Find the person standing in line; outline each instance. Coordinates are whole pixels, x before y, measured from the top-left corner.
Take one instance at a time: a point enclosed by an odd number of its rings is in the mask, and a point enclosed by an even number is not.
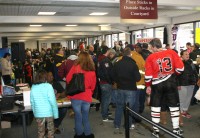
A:
[[[48,136],[48,138],[54,138],[54,119],[56,119],[59,117],[58,114],[58,108],[54,92],[54,90],[51,84],[47,83],[47,72],[44,70],[39,70],[36,75],[32,86],[31,88],[30,99],[31,105],[33,112],[35,118],[38,126],[38,138],[44,138],[45,134],[45,122],[47,122]]]
[[[5,86],[6,85],[11,85],[11,74],[13,73],[12,70],[12,65],[10,59],[11,61],[11,54],[9,53],[5,53],[4,56],[1,61],[2,76]]]
[[[184,66],[182,61],[178,55],[177,53],[172,50],[164,50],[162,49],[162,45],[160,39],[156,38],[154,38],[149,43],[154,53],[148,56],[146,60],[145,67],[145,80],[147,88],[146,90],[147,94],[151,94],[150,107],[151,105],[151,113],[152,121],[156,123],[160,123],[160,115],[161,107],[162,105],[166,105],[168,106],[170,110],[173,129],[173,132],[179,135],[183,135],[183,131],[180,129],[179,124],[179,116],[180,112],[179,105],[179,98],[177,86],[176,81],[176,77],[175,73],[178,74],[182,73],[184,70]],[[159,138],[159,129],[155,126],[153,126],[153,136]]]
[[[101,49],[101,55],[99,55],[98,59],[98,63],[97,67],[98,71],[97,70],[98,77],[100,81],[99,84],[100,84],[101,92],[101,112],[102,118],[104,122],[113,122],[113,118],[109,117],[109,112],[108,114],[109,109],[110,101],[111,103],[112,87],[113,81],[112,76],[112,72],[113,66],[111,61],[108,56],[109,56],[109,48],[107,46],[103,46]]]
[[[180,105],[181,115],[184,117],[189,118],[193,117],[188,113],[188,110],[192,96],[193,96],[194,85],[197,83],[198,79],[198,75],[195,67],[191,59],[189,59],[189,54],[187,50],[182,50],[180,54],[184,64],[184,68],[185,68],[183,73],[182,74],[178,76],[178,82],[179,86],[178,88],[180,101]]]
[[[25,60],[25,62],[23,66],[23,71],[25,79],[25,82],[29,84],[30,88],[32,85],[32,69],[30,61]]]
[[[67,85],[71,81],[73,74],[78,73],[83,73],[84,75],[85,91],[78,94],[72,95],[74,96],[69,96],[69,97],[71,101],[72,107],[75,114],[75,134],[74,138],[94,138],[94,134],[91,133],[91,129],[89,119],[89,113],[90,105],[92,101],[92,96],[96,85],[96,81],[95,66],[90,55],[86,52],[81,52],[78,57],[78,58],[68,74],[67,73],[66,79]]]
[[[128,102],[130,107],[133,111],[133,108],[136,108],[137,100],[138,100],[137,96],[138,90],[137,92],[136,82],[138,82],[141,78],[138,67],[136,64],[136,62],[132,59],[131,54],[131,49],[128,47],[126,47],[123,51],[123,55],[122,59],[115,63],[113,70],[113,75],[112,73],[115,82],[117,83],[116,102],[116,109],[115,114],[114,127],[117,129],[119,129],[121,125],[121,120],[123,112],[124,112],[126,102],[127,104]],[[134,129],[134,124],[132,127],[132,118],[130,115],[129,119],[130,129]]]

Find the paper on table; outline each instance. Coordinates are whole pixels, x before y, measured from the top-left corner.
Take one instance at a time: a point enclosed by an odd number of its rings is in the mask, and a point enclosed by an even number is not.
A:
[[[30,106],[31,105],[30,102],[30,90],[28,91],[23,91],[23,94],[24,106]]]

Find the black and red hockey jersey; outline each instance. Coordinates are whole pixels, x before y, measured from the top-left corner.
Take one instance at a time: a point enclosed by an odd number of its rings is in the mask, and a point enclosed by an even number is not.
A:
[[[164,51],[157,52],[153,54],[152,54],[147,58],[145,66],[145,78],[146,86],[150,86],[151,84],[153,85],[158,84],[168,79],[173,73],[180,74],[184,69],[184,65],[180,57],[179,57],[177,53],[172,50],[166,50]]]

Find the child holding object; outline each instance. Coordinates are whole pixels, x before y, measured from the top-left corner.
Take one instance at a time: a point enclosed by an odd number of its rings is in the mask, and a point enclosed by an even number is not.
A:
[[[47,83],[47,72],[43,70],[39,70],[36,75],[32,86],[31,89],[30,99],[31,101],[31,105],[38,127],[38,138],[44,138],[45,134],[45,122],[47,122],[48,136],[48,138],[54,138],[54,119],[57,119],[58,117],[58,109],[56,100],[54,92],[54,90],[51,84]]]

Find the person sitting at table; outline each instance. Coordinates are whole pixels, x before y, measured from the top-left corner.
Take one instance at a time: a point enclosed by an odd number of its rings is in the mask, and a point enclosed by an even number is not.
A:
[[[65,91],[61,84],[59,82],[55,81],[54,80],[52,72],[48,72],[47,82],[51,84],[53,87],[56,97],[56,99],[58,99],[66,97],[65,95]],[[58,119],[54,119],[54,125],[55,129],[54,133],[56,134],[60,134],[61,132],[59,129],[59,127],[67,112],[67,108],[59,108],[58,110],[59,114],[59,118]]]
[[[45,122],[47,122],[48,134],[48,138],[54,138],[54,119],[56,119],[59,117],[58,114],[58,108],[54,92],[54,90],[51,84],[47,83],[47,72],[44,70],[39,70],[36,74],[33,84],[31,88],[30,99],[31,105],[38,127],[38,138],[44,138],[45,134]]]

